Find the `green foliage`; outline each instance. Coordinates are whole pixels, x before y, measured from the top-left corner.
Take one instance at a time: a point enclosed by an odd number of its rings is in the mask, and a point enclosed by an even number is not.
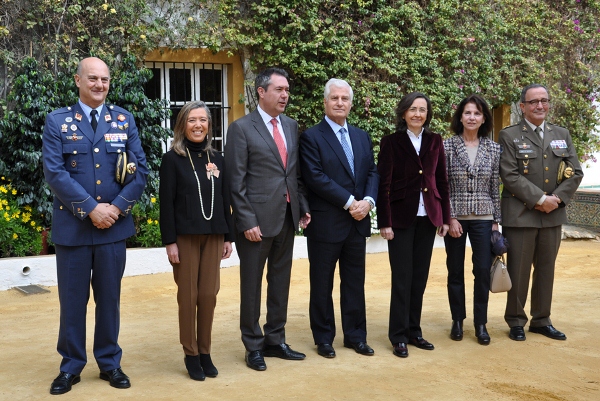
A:
[[[162,243],[159,222],[159,209],[160,211],[159,201],[153,197],[148,207],[143,211],[139,204],[136,204],[132,210],[132,214],[136,228],[137,234],[128,240],[128,246],[133,247],[162,247]]]
[[[214,50],[227,48],[240,54],[243,62],[248,61],[253,73],[273,64],[285,68],[291,75],[292,97],[286,113],[298,120],[302,128],[315,124],[323,116],[322,91],[325,83],[331,76],[346,79],[355,91],[354,109],[349,118],[350,122],[370,132],[377,148],[380,137],[393,132],[395,122],[394,109],[401,97],[410,91],[422,91],[431,98],[434,110],[433,129],[441,133],[449,133],[449,120],[459,100],[472,93],[482,94],[493,107],[518,102],[521,88],[535,81],[547,85],[553,101],[552,121],[570,129],[579,152],[584,157],[600,147],[590,134],[598,117],[592,101],[599,86],[598,63],[600,1],[507,0],[500,2],[481,0],[432,0],[428,1],[382,0],[323,1],[311,0],[264,0],[260,2],[231,0],[217,1],[201,1],[202,6],[212,8],[217,20],[207,20],[208,27],[200,31],[185,33]]]
[[[42,227],[31,207],[28,206],[20,207],[17,201],[17,191],[5,177],[1,177],[0,186],[0,257],[17,257],[35,255],[39,255],[42,249]]]

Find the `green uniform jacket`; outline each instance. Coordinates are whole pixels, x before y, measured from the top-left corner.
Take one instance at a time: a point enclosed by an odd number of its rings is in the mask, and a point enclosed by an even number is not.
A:
[[[558,226],[568,222],[565,207],[573,196],[583,177],[583,173],[568,129],[545,122],[543,141],[530,127],[523,119],[519,124],[504,128],[499,135],[499,142],[503,149],[500,160],[500,176],[503,183],[501,206],[504,227],[533,227],[537,228]],[[559,208],[548,214],[535,209],[536,204],[543,194],[554,194],[560,198],[562,202]],[[565,179],[558,186],[557,179],[559,164],[563,160],[568,160],[573,164],[575,172],[571,178]]]

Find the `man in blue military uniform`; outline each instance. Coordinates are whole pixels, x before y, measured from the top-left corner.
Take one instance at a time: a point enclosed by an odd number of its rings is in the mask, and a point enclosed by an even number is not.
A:
[[[60,324],[57,349],[62,358],[59,376],[52,382],[50,394],[62,394],[71,390],[71,386],[80,381],[80,374],[86,363],[86,313],[91,284],[96,305],[93,353],[100,370],[100,378],[108,381],[115,388],[130,388],[130,379],[122,372],[120,363],[122,351],[118,344],[121,277],[124,272],[126,256],[126,239],[136,233],[130,211],[143,192],[148,174],[145,157],[133,116],[124,109],[104,104],[109,88],[110,78],[108,66],[98,58],[91,57],[81,60],[74,79],[79,90],[79,102],[72,106],[53,111],[47,117],[43,135],[43,161],[45,178],[54,194],[52,237],[56,251],[58,289],[60,305]],[[120,168],[116,167],[118,162],[124,165]]]

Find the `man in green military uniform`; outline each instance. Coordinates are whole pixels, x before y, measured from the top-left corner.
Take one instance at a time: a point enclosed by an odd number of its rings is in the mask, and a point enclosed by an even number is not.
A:
[[[550,319],[555,263],[561,240],[561,225],[567,222],[565,206],[570,201],[583,177],[583,173],[568,129],[545,122],[550,104],[548,92],[544,85],[532,84],[522,89],[520,106],[524,119],[518,124],[503,129],[498,136],[503,149],[500,161],[500,174],[504,187],[501,200],[503,222],[503,232],[510,245],[508,252],[508,270],[513,284],[512,289],[508,292],[505,319],[510,328],[509,337],[516,341],[525,341],[524,325],[529,321],[524,309],[527,298],[532,263],[534,270],[531,294],[531,319],[529,330],[557,340],[566,340],[565,334],[555,329]],[[564,174],[565,165],[570,172]]]

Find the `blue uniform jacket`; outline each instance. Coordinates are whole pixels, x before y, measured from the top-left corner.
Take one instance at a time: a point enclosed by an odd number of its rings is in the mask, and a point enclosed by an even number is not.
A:
[[[123,240],[135,234],[135,229],[130,211],[143,192],[148,174],[145,157],[133,116],[123,108],[104,104],[95,134],[88,119],[78,104],[56,110],[47,115],[43,136],[43,163],[45,178],[54,194],[52,233],[52,241],[58,245],[72,246],[104,244]],[[99,229],[94,227],[88,215],[100,203],[111,203],[121,210],[122,214],[112,227],[106,229]],[[118,155],[128,149],[137,157],[137,169],[134,180],[123,186],[117,182],[115,176]]]

